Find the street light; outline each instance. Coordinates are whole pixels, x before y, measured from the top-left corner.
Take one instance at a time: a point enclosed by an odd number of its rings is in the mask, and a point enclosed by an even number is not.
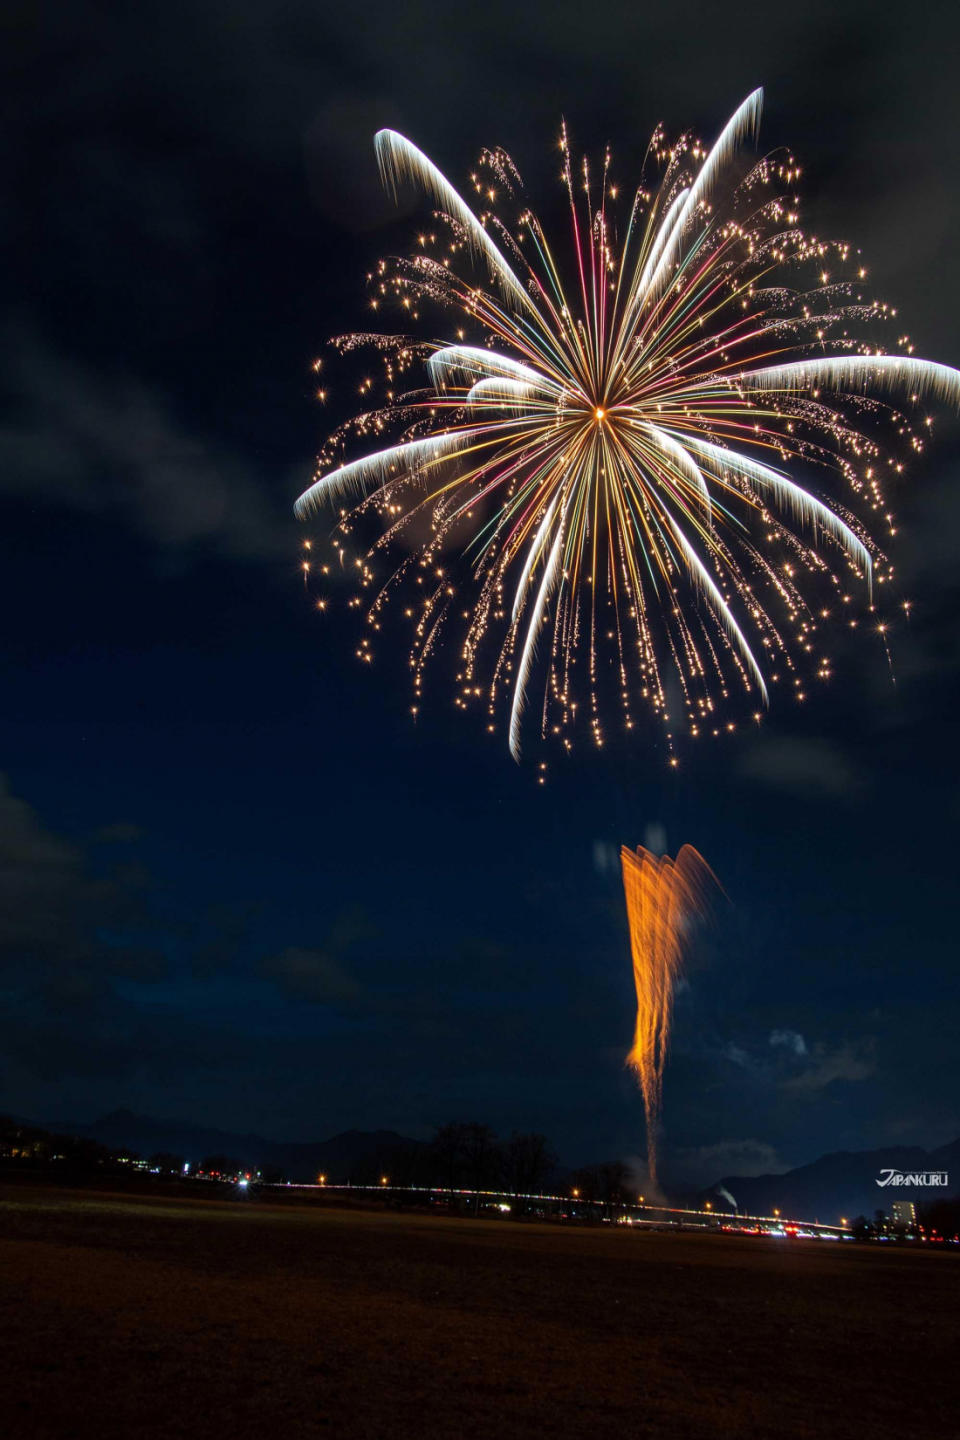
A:
[[[576,1187],[572,1187],[571,1194],[573,1198],[579,1198],[580,1190]]]
[[[645,1201],[645,1197],[643,1194],[639,1195],[639,1204],[643,1205]]]
[[[773,1208],[773,1217],[779,1218],[781,1213],[778,1208]]]
[[[388,1184],[388,1178],[385,1174],[381,1178],[380,1183],[384,1186]]]

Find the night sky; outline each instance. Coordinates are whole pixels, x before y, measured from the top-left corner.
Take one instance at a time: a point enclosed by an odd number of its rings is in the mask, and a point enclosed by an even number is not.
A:
[[[588,151],[611,141],[623,182],[633,177],[656,121],[712,138],[749,89],[766,86],[762,149],[789,143],[805,167],[805,213],[812,227],[862,246],[877,292],[897,305],[921,355],[958,366],[956,6],[632,4],[339,5],[175,0],[161,7],[14,6],[3,48],[4,415],[0,437],[4,545],[0,765],[0,1109],[40,1121],[85,1120],[116,1106],[291,1139],[380,1126],[423,1137],[450,1118],[546,1132],[569,1164],[642,1151],[642,1103],[622,1063],[632,1035],[633,985],[616,852],[620,843],[694,843],[714,865],[728,895],[699,941],[680,995],[665,1090],[662,1168],[668,1180],[701,1181],[803,1163],[830,1149],[942,1144],[960,1134],[956,934],[959,426],[941,410],[932,444],[890,498],[901,523],[894,553],[913,617],[892,632],[893,675],[876,636],[837,634],[834,679],[798,708],[780,691],[761,731],[688,746],[671,772],[655,727],[604,748],[553,756],[545,787],[472,717],[457,712],[442,661],[413,724],[401,629],[369,668],[354,659],[355,627],[343,611],[315,614],[299,573],[301,535],[290,513],[327,431],[353,404],[349,368],[321,407],[311,366],[331,334],[365,325],[365,272],[415,227],[380,195],[371,141],[380,125],[403,129],[461,184],[483,145],[505,144],[538,195],[551,196],[560,118]]]

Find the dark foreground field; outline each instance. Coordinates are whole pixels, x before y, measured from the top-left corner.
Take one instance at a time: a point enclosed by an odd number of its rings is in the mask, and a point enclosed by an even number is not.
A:
[[[404,1440],[408,1437],[825,1437],[830,1440],[953,1435],[960,1332],[957,1256],[925,1251],[756,1238],[587,1230],[279,1204],[147,1197],[0,1186],[0,1424],[8,1437],[243,1437],[334,1435]]]

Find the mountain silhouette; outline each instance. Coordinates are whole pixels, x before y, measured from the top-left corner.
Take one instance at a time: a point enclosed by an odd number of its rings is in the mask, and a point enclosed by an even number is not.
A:
[[[871,1218],[877,1208],[888,1213],[894,1200],[910,1200],[917,1204],[955,1196],[960,1192],[960,1138],[946,1145],[929,1151],[916,1147],[891,1146],[863,1152],[835,1152],[780,1175],[728,1176],[699,1194],[700,1201],[710,1199],[717,1210],[731,1208],[720,1192],[725,1190],[736,1201],[739,1212],[770,1216],[775,1209],[786,1215],[832,1224],[864,1214]],[[882,1186],[876,1182],[890,1168],[907,1173],[922,1171],[947,1172],[949,1184],[944,1188],[899,1187],[893,1184]]]

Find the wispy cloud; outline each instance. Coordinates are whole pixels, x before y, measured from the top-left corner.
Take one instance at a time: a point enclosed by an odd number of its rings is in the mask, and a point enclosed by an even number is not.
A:
[[[805,797],[838,799],[855,797],[863,787],[863,777],[839,748],[823,740],[803,737],[780,736],[754,740],[740,756],[738,769],[745,779],[776,789]]]
[[[775,1029],[770,1033],[769,1040],[770,1046],[775,1048],[780,1047],[786,1048],[798,1057],[808,1055],[807,1047],[803,1036],[796,1031],[780,1029]]]
[[[291,478],[288,495],[276,495],[277,488],[215,437],[198,435],[185,425],[163,393],[128,374],[99,371],[48,346],[31,330],[7,331],[2,348],[3,381],[17,401],[17,418],[0,426],[0,492],[38,504],[109,516],[164,550],[213,552],[235,560],[261,562],[295,552],[297,540],[288,502],[300,481]]]
[[[671,1178],[678,1183],[707,1185],[729,1175],[754,1176],[770,1173],[783,1173],[787,1167],[781,1160],[775,1148],[766,1142],[754,1138],[734,1139],[697,1147],[680,1147],[671,1151],[668,1162]]]
[[[783,1082],[783,1088],[795,1093],[813,1096],[835,1082],[858,1082],[873,1076],[875,1069],[874,1042],[868,1038],[860,1041],[847,1041],[833,1048],[823,1044],[814,1045],[811,1056],[811,1063],[801,1071]]]

